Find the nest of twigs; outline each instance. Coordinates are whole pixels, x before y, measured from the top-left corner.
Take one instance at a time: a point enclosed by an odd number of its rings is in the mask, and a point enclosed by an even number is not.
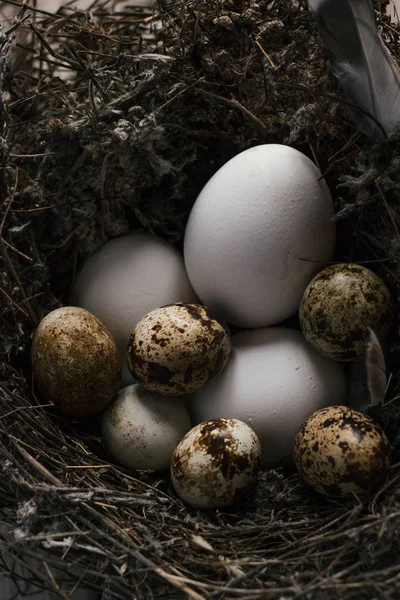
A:
[[[81,262],[108,239],[131,229],[144,227],[179,245],[194,198],[212,174],[233,155],[255,144],[273,142],[291,144],[314,160],[326,177],[336,203],[339,235],[335,260],[363,262],[385,279],[397,301],[400,297],[400,206],[400,151],[398,138],[375,143],[357,133],[357,116],[333,78],[305,1],[160,0],[149,8],[134,0],[129,5],[103,0],[94,0],[90,12],[62,8],[55,15],[24,4],[0,32],[0,153],[1,159],[0,194],[0,483],[3,571],[11,571],[17,584],[22,576],[66,599],[76,585],[99,591],[99,597],[113,599],[189,598],[262,599],[398,599],[400,595],[400,505],[397,428],[400,423],[398,404],[400,353],[397,322],[394,328],[388,368],[392,374],[386,404],[376,412],[394,446],[394,464],[384,485],[370,498],[336,502],[309,491],[294,471],[275,470],[261,473],[254,497],[227,510],[202,512],[186,507],[174,494],[167,474],[130,473],[108,461],[100,445],[98,422],[67,419],[32,391],[29,353],[32,331],[46,312],[68,302],[69,291]],[[375,3],[381,34],[395,57],[400,58],[400,29],[384,13],[384,2]]]

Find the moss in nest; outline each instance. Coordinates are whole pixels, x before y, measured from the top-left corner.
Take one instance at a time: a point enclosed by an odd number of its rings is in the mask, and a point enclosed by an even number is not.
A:
[[[0,82],[4,99],[0,111],[1,159],[0,330],[0,481],[1,517],[18,537],[6,537],[0,544],[19,560],[37,558],[34,580],[53,591],[70,590],[78,582],[113,598],[243,598],[369,599],[399,597],[398,470],[394,465],[382,489],[363,502],[338,503],[314,495],[293,473],[276,470],[262,473],[255,496],[223,512],[202,513],[184,506],[173,493],[167,476],[139,473],[133,475],[109,462],[100,447],[97,421],[70,422],[32,395],[29,367],[29,342],[37,321],[67,298],[73,278],[83,259],[110,238],[141,225],[179,245],[188,214],[197,194],[215,171],[237,153],[253,145],[268,142],[289,143],[313,159],[325,175],[336,201],[339,235],[335,259],[362,261],[386,280],[398,304],[400,282],[398,264],[400,216],[397,204],[400,182],[398,142],[394,139],[375,146],[355,131],[352,110],[333,77],[304,0],[178,2],[161,0],[150,8],[141,8],[134,3],[121,9],[98,0],[89,14],[66,8],[53,15],[23,5],[15,22],[0,32]],[[394,463],[399,462],[398,409],[400,353],[397,322],[388,365],[393,374],[388,394],[389,403],[378,415],[394,445]],[[390,22],[377,4],[379,26],[386,43],[399,60],[399,26]]]

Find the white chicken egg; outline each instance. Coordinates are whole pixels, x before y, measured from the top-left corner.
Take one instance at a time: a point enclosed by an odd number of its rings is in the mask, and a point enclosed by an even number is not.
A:
[[[329,190],[318,169],[308,157],[291,147],[277,144],[267,144],[251,148],[237,155],[219,169],[202,190],[193,207],[187,225],[184,244],[184,255],[187,272],[194,289],[203,303],[216,312],[229,323],[247,328],[262,327],[279,323],[297,311],[303,292],[313,276],[331,260],[335,241],[335,224],[332,220],[334,209]]]
[[[247,330],[232,337],[233,349],[229,360],[223,372],[213,381],[190,396],[187,403],[193,424],[220,417],[239,419],[252,427],[260,440],[262,451],[262,467],[273,468],[285,462],[293,462],[293,443],[298,430],[306,418],[318,409],[331,405],[344,403],[346,395],[346,379],[341,365],[318,354],[306,340],[299,331],[281,327]]]
[[[176,302],[199,302],[187,277],[182,256],[175,248],[162,239],[143,232],[135,232],[109,241],[85,262],[75,284],[72,297],[73,303],[88,310],[99,318],[109,330],[115,339],[121,357],[122,377],[122,387],[134,382],[126,363],[126,348],[133,327],[150,311],[160,306]]]
[[[139,384],[133,384],[122,389],[115,400],[104,413],[102,419],[102,444],[110,456],[123,466],[131,470],[139,469],[160,471],[169,468],[171,457],[177,445],[191,427],[191,421],[187,410],[182,400],[176,397],[168,398],[149,391]]]

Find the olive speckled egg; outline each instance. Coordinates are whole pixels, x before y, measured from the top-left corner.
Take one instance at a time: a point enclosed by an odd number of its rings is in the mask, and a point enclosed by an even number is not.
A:
[[[296,437],[294,447],[294,458],[298,471],[306,482],[317,491],[327,496],[338,497],[364,494],[382,482],[390,465],[390,445],[383,431],[371,418],[346,406],[332,406],[315,412],[303,424]]]
[[[200,508],[215,508],[229,505],[240,499],[256,480],[260,465],[261,457],[261,446],[258,438],[252,429],[241,421],[233,419],[215,419],[201,423],[189,431],[183,438],[175,450],[171,462],[171,477],[175,490],[182,500],[188,504]]]
[[[229,330],[204,306],[195,304],[175,303],[151,311],[134,327],[128,343],[127,362],[132,375],[148,389],[168,396],[181,395],[198,389],[216,377],[227,363],[231,350],[231,340]]]
[[[39,390],[47,400],[52,402],[67,414],[77,417],[85,417],[102,412],[117,394],[120,381],[120,360],[116,345],[109,331],[94,315],[84,309],[72,306],[67,306],[52,311],[43,318],[35,332],[33,339],[31,355],[34,378]]]
[[[364,354],[369,337],[369,328],[373,329],[380,340],[387,338],[392,324],[393,307],[390,293],[384,282],[371,271],[360,265],[342,263],[330,266],[322,271],[310,282],[303,295],[300,306],[300,323],[303,334],[319,353],[331,359],[342,361],[353,361]]]

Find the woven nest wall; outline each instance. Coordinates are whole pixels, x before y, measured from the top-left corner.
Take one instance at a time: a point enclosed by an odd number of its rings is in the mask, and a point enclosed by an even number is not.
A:
[[[30,341],[36,325],[47,312],[67,302],[75,274],[85,258],[112,237],[143,226],[180,247],[187,217],[195,198],[212,174],[235,154],[255,144],[275,142],[292,145],[315,161],[325,176],[334,197],[339,232],[335,260],[363,262],[385,279],[398,305],[400,286],[400,150],[398,137],[375,144],[357,132],[355,112],[333,78],[305,1],[278,0],[159,1],[149,8],[97,0],[87,13],[64,8],[53,14],[25,6],[0,32],[1,134],[0,217],[0,514],[3,535],[0,542],[4,571],[26,564],[23,576],[65,598],[77,584],[98,591],[103,599],[191,598],[262,599],[400,598],[400,502],[399,439],[400,411],[398,406],[400,353],[397,321],[394,327],[388,367],[392,375],[385,406],[377,408],[375,417],[382,423],[393,445],[393,465],[383,486],[367,499],[337,502],[311,492],[292,469],[261,472],[254,495],[229,509],[200,512],[184,505],[174,493],[167,474],[131,473],[109,462],[100,444],[98,419],[82,421],[68,419],[34,393],[30,368]],[[375,3],[380,32],[395,58],[400,59],[400,28],[384,14],[385,1]]]

